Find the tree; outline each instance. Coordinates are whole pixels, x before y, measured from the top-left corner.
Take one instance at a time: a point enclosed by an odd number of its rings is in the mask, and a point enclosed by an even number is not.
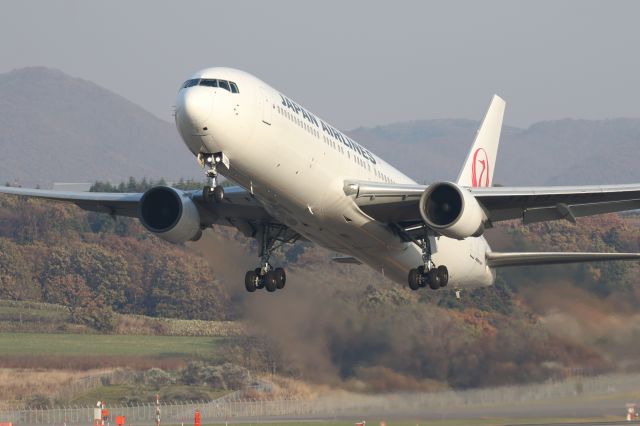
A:
[[[68,308],[72,320],[77,323],[81,322],[79,312],[83,309],[97,304],[95,297],[87,285],[83,277],[76,274],[70,274],[66,275],[58,275],[45,282],[45,291],[49,302],[54,303],[61,304]]]
[[[204,260],[197,258],[190,260],[175,250],[155,259],[147,265],[148,275],[152,281],[148,284],[150,289],[148,306],[150,315],[178,318],[197,319],[223,319],[224,315],[223,301],[227,299],[227,294],[222,287],[214,282],[208,266]]]
[[[21,254],[17,245],[6,238],[0,238],[0,298],[15,300],[39,299],[39,290],[33,280],[30,267]]]

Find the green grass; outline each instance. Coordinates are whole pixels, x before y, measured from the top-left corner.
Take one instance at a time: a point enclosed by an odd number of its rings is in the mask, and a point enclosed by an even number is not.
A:
[[[221,397],[230,391],[214,390],[206,386],[180,385],[169,385],[156,387],[141,385],[110,385],[108,386],[102,386],[77,395],[69,402],[78,405],[85,405],[90,406],[98,400],[106,401],[110,404],[124,404],[133,402],[148,403],[152,403],[156,401],[156,395],[160,395],[160,399],[165,403],[172,401],[193,400],[212,400]]]
[[[189,358],[200,356],[209,359],[226,339],[213,337],[178,337],[156,336],[108,335],[80,334],[48,334],[26,333],[0,333],[0,356],[27,356],[40,355],[107,356],[134,356],[159,358],[166,357]]]
[[[68,311],[62,310],[28,309],[23,307],[11,306],[0,306],[0,320],[12,320],[16,321],[22,319],[23,321],[44,320],[52,320],[62,322],[68,321],[69,314]]]

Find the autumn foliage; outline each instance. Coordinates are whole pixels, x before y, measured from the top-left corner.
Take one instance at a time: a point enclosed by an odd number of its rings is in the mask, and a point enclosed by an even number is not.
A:
[[[228,315],[224,307],[228,296],[219,284],[209,266],[203,259],[188,252],[182,247],[169,244],[148,234],[134,219],[124,218],[113,219],[105,215],[82,212],[75,206],[7,196],[0,198],[0,298],[15,300],[32,300],[63,304],[69,307],[71,316],[79,321],[92,323],[92,317],[101,316],[107,311],[189,319],[224,319]],[[96,324],[97,328],[109,328],[109,324]]]
[[[247,295],[237,272],[243,252],[255,262],[252,243],[231,229],[215,228],[216,246],[196,248],[169,244],[145,231],[136,220],[83,212],[74,206],[2,195],[0,199],[0,299],[44,301],[66,305],[73,320],[107,332],[110,328],[109,311],[186,319],[241,319],[247,327],[245,336],[233,339],[225,349],[225,359],[255,371],[275,371],[293,377],[366,391],[459,388],[538,381],[578,374],[591,374],[639,364],[640,346],[636,343],[640,325],[640,286],[636,285],[640,270],[638,262],[619,262],[500,270],[494,286],[465,292],[459,301],[450,289],[412,292],[363,267],[329,264],[330,253],[305,243],[276,252],[278,263],[288,265],[289,281],[285,290],[274,295],[263,292]],[[577,226],[564,221],[522,226],[518,222],[506,223],[488,231],[487,237],[496,251],[640,251],[640,215],[607,215],[579,220]]]

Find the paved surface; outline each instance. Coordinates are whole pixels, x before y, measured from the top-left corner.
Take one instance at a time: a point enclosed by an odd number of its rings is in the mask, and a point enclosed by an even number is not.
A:
[[[615,421],[611,422],[583,422],[561,423],[536,423],[518,424],[513,426],[600,426],[623,425],[636,425],[640,424],[640,422],[634,421],[633,422],[627,421]],[[510,426],[512,425],[504,425],[506,426]]]

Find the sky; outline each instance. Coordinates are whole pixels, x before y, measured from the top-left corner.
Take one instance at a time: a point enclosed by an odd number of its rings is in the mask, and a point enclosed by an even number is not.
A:
[[[525,127],[538,121],[568,118],[602,119],[620,117],[640,117],[640,24],[640,2],[634,1],[384,1],[363,0],[343,1],[178,1],[2,0],[0,11],[0,73],[28,66],[48,66],[94,82],[134,102],[168,122],[178,87],[193,71],[210,66],[229,66],[249,71],[342,130],[413,120],[443,118],[481,119],[493,93],[497,93],[507,101],[506,125]]]

